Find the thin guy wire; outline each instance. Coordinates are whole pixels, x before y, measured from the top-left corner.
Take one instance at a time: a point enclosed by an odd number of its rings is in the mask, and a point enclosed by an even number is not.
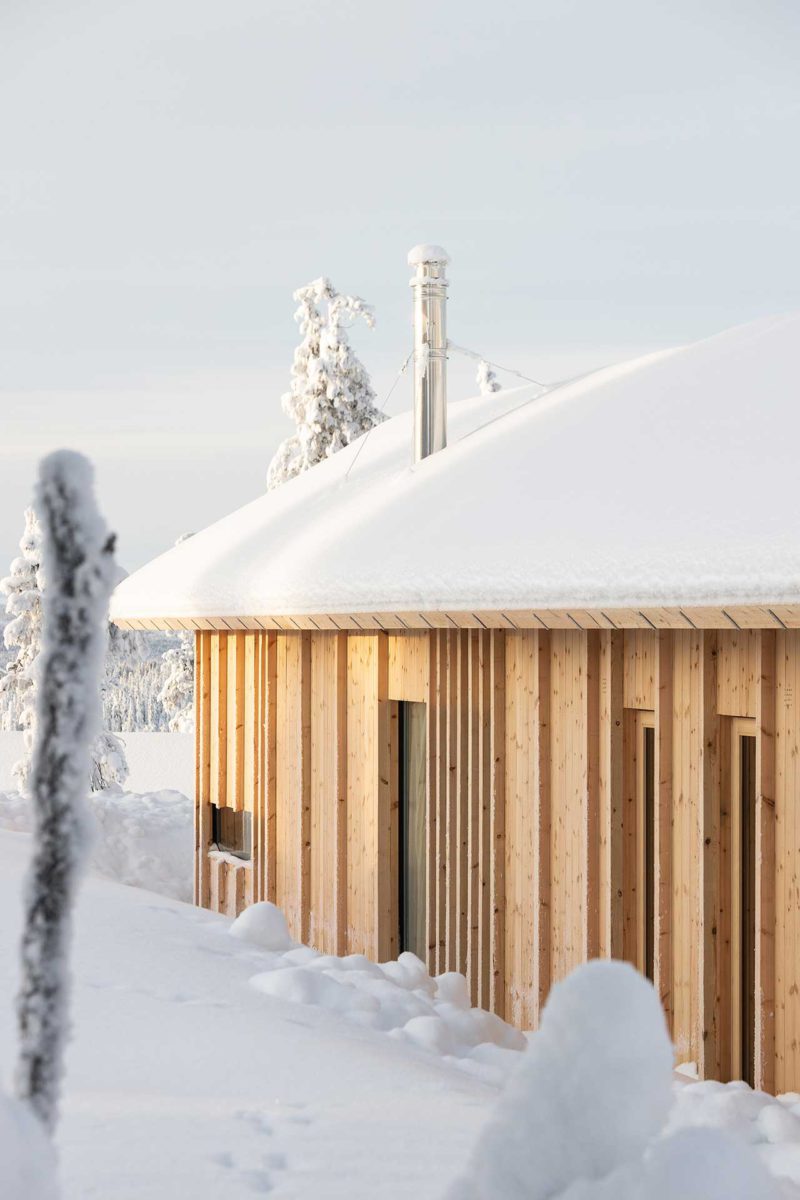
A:
[[[385,397],[379,411],[383,412],[401,378],[404,374],[413,355],[413,349],[408,355],[403,363]],[[375,426],[373,424],[361,440],[353,459],[346,471],[344,478],[347,479],[352,469],[355,465],[369,437]]]
[[[522,373],[487,359],[478,353],[463,347],[449,340],[448,341],[448,348],[463,354],[472,359],[479,362],[485,362],[490,366],[494,367],[506,373],[516,376],[528,382],[543,388],[549,386],[542,382],[525,375]]]

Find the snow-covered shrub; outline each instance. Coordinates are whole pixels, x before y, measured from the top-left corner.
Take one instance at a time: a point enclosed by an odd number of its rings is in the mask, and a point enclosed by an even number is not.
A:
[[[0,1194],[4,1200],[55,1200],[58,1194],[55,1152],[45,1133],[43,1126],[27,1105],[11,1098],[0,1091]]]
[[[81,455],[61,450],[41,462],[35,506],[41,523],[43,563],[47,584],[42,597],[42,640],[37,662],[36,715],[30,782],[35,824],[35,846],[27,887],[22,948],[22,974],[18,1008],[20,1050],[17,1074],[18,1097],[29,1103],[47,1130],[55,1127],[67,1033],[68,961],[72,909],[84,847],[82,813],[90,762],[90,748],[100,722],[100,689],[106,645],[108,601],[115,577],[113,544],[95,505],[91,465]]]
[[[370,328],[375,324],[372,309],[359,298],[339,294],[324,276],[293,293],[300,306],[294,315],[304,338],[295,351],[289,392],[282,397],[283,410],[295,423],[297,431],[280,445],[269,467],[267,485],[271,489],[330,456],[386,418],[375,406],[375,395],[366,370],[351,348],[345,328],[355,319],[362,318]]]
[[[489,395],[501,390],[501,386],[491,365],[486,360],[481,360],[478,367],[476,379],[479,389],[480,395]]]

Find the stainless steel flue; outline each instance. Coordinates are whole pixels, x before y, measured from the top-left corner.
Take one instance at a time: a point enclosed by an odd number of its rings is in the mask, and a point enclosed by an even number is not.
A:
[[[447,285],[446,270],[448,255],[440,246],[421,244],[410,251],[407,263],[416,270],[410,282],[413,290],[414,361],[414,415],[413,452],[415,463],[445,447],[447,419],[446,376],[447,353],[446,314]]]

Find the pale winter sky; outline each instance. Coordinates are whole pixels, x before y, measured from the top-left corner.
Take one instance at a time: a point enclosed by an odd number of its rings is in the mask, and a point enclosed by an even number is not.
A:
[[[279,408],[295,342],[291,290],[322,272],[376,305],[379,327],[354,339],[382,398],[410,345],[407,249],[418,241],[441,241],[451,253],[451,338],[538,378],[557,379],[657,346],[693,339],[763,314],[800,307],[800,4],[792,0],[151,0],[0,0],[0,567],[13,554],[38,456],[55,445],[72,444],[97,460],[102,506],[120,534],[120,560],[130,568],[261,492],[270,453],[290,428]],[[453,364],[451,397],[471,392],[473,371]],[[410,403],[405,382],[392,397],[390,412]]]

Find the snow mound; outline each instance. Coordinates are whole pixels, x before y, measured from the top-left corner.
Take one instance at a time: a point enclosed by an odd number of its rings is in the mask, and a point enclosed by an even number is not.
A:
[[[10,1098],[0,1091],[0,1193],[4,1200],[56,1200],[58,1193],[56,1178],[56,1160],[52,1146],[41,1125],[28,1107]]]
[[[652,987],[629,965],[598,960],[587,964],[553,987],[542,1017],[541,1028],[522,1057],[472,1158],[469,1183],[458,1185],[451,1195],[464,1200],[542,1200],[562,1194],[572,1180],[601,1178],[620,1165],[639,1156],[667,1119],[671,1101],[672,1050],[660,1004]]]
[[[90,853],[89,864],[94,871],[124,884],[145,889],[180,900],[191,901],[193,888],[193,802],[180,792],[169,790],[140,794],[125,792],[116,785],[88,796]],[[0,793],[0,828],[29,833],[33,827],[33,815],[30,802],[17,792]]]
[[[656,1144],[644,1165],[642,1187],[635,1191],[635,1181],[628,1190],[617,1193],[619,1200],[646,1197],[650,1200],[777,1200],[782,1195],[793,1195],[773,1179],[748,1146],[719,1130],[682,1130]],[[591,1196],[600,1197],[602,1192],[594,1191]],[[581,1193],[574,1192],[575,1200]]]
[[[753,1147],[761,1160],[773,1174],[787,1177],[800,1187],[800,1093],[789,1093],[776,1097],[752,1089],[743,1082],[723,1083],[710,1080],[677,1086],[675,1105],[670,1115],[667,1132],[714,1128],[723,1130],[739,1142]]]
[[[690,1107],[677,1119],[669,1111],[692,1089],[708,1085],[672,1086],[672,1052],[661,1007],[652,985],[625,963],[593,960],[553,988],[544,1011],[541,1026],[512,1076],[473,1152],[467,1171],[449,1192],[449,1200],[777,1200],[800,1195],[788,1180],[777,1181],[730,1118],[738,1103],[749,1120],[758,1122],[765,1106],[781,1107],[780,1103],[752,1092],[746,1085],[714,1085],[710,1094],[729,1098],[719,1108],[719,1124],[741,1135],[735,1138],[720,1129],[680,1127],[691,1124]],[[702,1121],[704,1091],[693,1114],[699,1127]],[[783,1137],[787,1129],[773,1118],[774,1135]]]
[[[233,923],[230,930],[232,935],[261,948],[272,951],[284,951],[293,948],[295,944],[290,936],[286,920],[282,911],[270,901],[256,902],[245,909]]]
[[[290,942],[283,914],[272,904],[257,904],[246,910],[233,924],[229,932],[269,951],[268,969],[251,977],[250,984],[265,995],[287,1002],[313,1006],[342,1016],[354,1023],[383,1032],[402,1042],[440,1056],[492,1084],[504,1081],[511,1063],[528,1043],[522,1034],[493,1014],[471,1006],[465,978],[452,972],[431,978],[423,962],[409,951],[401,954],[396,962],[376,963],[357,953],[338,958]],[[282,950],[278,944],[284,937],[293,948]]]

